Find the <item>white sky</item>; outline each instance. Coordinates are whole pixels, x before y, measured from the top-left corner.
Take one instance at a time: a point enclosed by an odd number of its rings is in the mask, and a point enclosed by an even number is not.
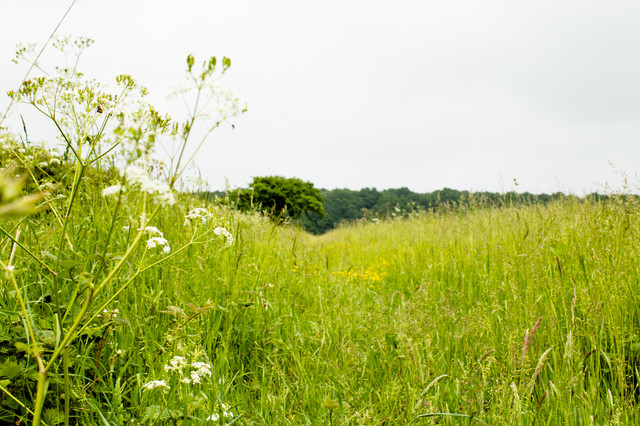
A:
[[[605,183],[619,188],[623,180],[616,168],[630,175],[633,187],[640,157],[640,1],[541,0],[533,1],[493,0],[475,1],[445,0],[328,0],[312,2],[301,0],[172,0],[78,0],[59,30],[58,35],[87,35],[97,40],[80,64],[85,73],[111,83],[118,73],[129,73],[151,89],[153,102],[162,110],[170,110],[164,97],[171,85],[184,78],[184,58],[193,52],[197,63],[212,55],[229,56],[233,65],[221,82],[248,103],[248,113],[233,121],[237,127],[217,130],[198,157],[198,165],[214,189],[224,189],[225,176],[233,186],[247,186],[252,177],[276,174],[308,180],[322,188],[406,187],[422,193],[448,187],[463,190],[505,191],[514,189],[513,178],[518,179],[518,191],[584,193],[602,189]],[[0,31],[0,91],[5,92],[18,87],[27,67],[10,63],[17,42],[36,42],[42,46],[72,1],[68,0],[3,0],[0,9],[4,21]],[[15,112],[7,122],[17,133],[19,120]],[[9,99],[2,95],[0,105],[3,114]]]

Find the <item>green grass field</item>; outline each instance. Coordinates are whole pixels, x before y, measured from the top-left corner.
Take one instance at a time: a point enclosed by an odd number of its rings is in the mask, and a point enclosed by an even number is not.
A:
[[[173,250],[157,267],[136,269],[134,257],[94,301],[96,307],[84,314],[82,330],[50,371],[42,421],[61,425],[68,411],[70,424],[195,424],[211,422],[249,424],[637,424],[640,353],[638,291],[638,205],[621,197],[608,203],[565,201],[547,206],[511,207],[415,215],[410,218],[355,224],[315,238],[292,226],[276,226],[260,217],[220,211],[235,240],[227,248],[221,238],[199,239],[192,236],[215,225],[183,226],[184,214],[196,201],[184,198],[156,218]],[[0,399],[6,420],[17,413],[29,418],[26,410],[33,402],[37,372],[18,299],[5,278],[0,293],[2,331],[0,385],[23,402],[17,403],[5,392]],[[24,294],[45,359],[59,344],[62,333],[56,328],[57,312],[80,312],[88,292],[73,278],[59,280],[60,309],[56,306],[52,276],[17,249],[14,274]],[[74,247],[63,264],[69,277],[96,274],[94,261],[75,264],[71,258],[90,259],[86,254],[98,252],[110,214],[105,200],[97,196],[69,228]],[[50,253],[57,242],[48,239],[49,228],[56,225],[50,214],[23,220],[21,241],[35,253]],[[197,381],[188,380],[195,361],[208,365]],[[126,248],[130,233],[117,227],[114,243]],[[160,257],[142,249],[136,256]],[[3,257],[8,258],[10,246],[5,239]]]

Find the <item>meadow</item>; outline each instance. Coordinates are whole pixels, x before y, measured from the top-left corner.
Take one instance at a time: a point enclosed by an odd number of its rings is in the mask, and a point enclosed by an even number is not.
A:
[[[147,91],[128,75],[117,76],[117,89],[110,91],[73,68],[58,68],[55,73],[25,81],[12,97],[46,115],[58,132],[58,150],[2,130],[0,143],[0,423],[40,425],[203,424],[337,425],[474,424],[638,424],[640,337],[638,333],[639,205],[636,197],[613,195],[605,200],[563,198],[546,205],[516,204],[485,206],[481,201],[346,225],[320,236],[310,235],[294,224],[276,224],[257,212],[242,213],[203,200],[181,187],[189,165],[210,132],[247,109],[216,81],[230,66],[230,59],[208,58],[199,68],[191,55],[187,59],[187,82],[175,91],[192,111],[183,123],[166,117],[142,100]],[[155,143],[163,138],[174,154],[166,164],[154,159]],[[58,40],[57,48],[83,51],[91,40]],[[201,140],[194,128],[202,122]]]
[[[321,237],[311,236],[293,226],[275,226],[262,217],[222,211],[234,235],[231,246],[217,240],[195,245],[183,226],[186,205],[197,201],[188,197],[157,219],[174,249],[161,267],[139,273],[131,284],[118,294],[108,289],[104,295],[106,311],[94,314],[50,381],[43,419],[47,424],[62,424],[68,394],[71,424],[192,424],[218,418],[220,422],[244,424],[591,424],[637,424],[639,343],[638,338],[638,205],[621,197],[607,204],[569,201],[546,206],[510,207],[415,215],[409,218],[345,226]],[[18,336],[26,336],[17,301],[4,281],[2,292],[4,377],[19,385],[25,400],[33,391],[33,363],[23,351],[8,355]],[[45,351],[55,348],[55,327],[46,322],[54,310],[43,273],[27,276],[21,281],[32,310],[42,311],[37,325]],[[45,248],[45,219],[32,219],[23,243]],[[199,383],[182,383],[194,362],[207,363],[211,374],[203,374]],[[97,236],[87,229],[83,234],[90,252]],[[91,212],[94,225],[100,220],[100,196]],[[75,286],[61,288],[61,299],[68,300]],[[7,372],[11,366],[24,369],[13,376]],[[166,386],[148,386],[154,381],[164,381]],[[11,401],[2,397],[5,410]]]

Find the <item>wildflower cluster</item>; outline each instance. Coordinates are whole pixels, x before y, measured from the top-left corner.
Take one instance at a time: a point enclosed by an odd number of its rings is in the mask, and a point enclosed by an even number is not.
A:
[[[169,185],[162,181],[150,178],[145,169],[136,165],[130,165],[125,169],[124,176],[129,188],[135,188],[150,195],[152,200],[156,203],[164,206],[175,204],[175,196]],[[115,196],[125,191],[127,187],[120,184],[115,184],[102,189],[102,195],[106,197]]]
[[[220,415],[221,413],[223,419],[233,419],[234,417],[234,413],[230,411],[230,407],[226,404],[222,403],[218,404],[217,405],[218,411],[220,414],[216,413],[214,413],[208,417],[207,418],[206,420],[209,421],[217,422],[221,419]]]
[[[175,379],[177,383],[200,385],[204,383],[202,381],[212,377],[211,365],[201,361],[190,361],[182,356],[174,356],[164,367],[165,372],[169,373],[171,379]],[[154,380],[143,385],[143,389],[150,390],[159,387],[170,389],[170,386],[166,380]]]
[[[195,208],[189,211],[185,217],[184,226],[190,225],[193,222],[198,222],[203,225],[205,225],[212,215],[207,209],[203,208]]]
[[[345,271],[338,271],[336,274],[340,277],[356,281],[375,283],[383,282],[388,274],[387,270],[389,263],[385,259],[381,259],[377,264],[368,266],[362,270],[358,270],[351,268]]]
[[[155,202],[162,205],[173,205],[175,202],[175,197],[169,185],[162,181],[153,179],[150,178],[144,169],[136,165],[129,165],[125,171],[125,177],[128,183],[153,196],[154,203]]]
[[[193,57],[188,58],[188,70],[193,88],[180,93],[195,98],[186,121],[179,123],[161,115],[143,99],[148,91],[128,75],[119,75],[112,89],[84,76],[78,69],[79,55],[94,42],[84,37],[73,42],[69,38],[55,40],[53,45],[67,56],[69,48],[75,53],[70,63],[52,70],[43,69],[31,46],[20,47],[15,57],[42,71],[40,75],[23,82],[17,90],[8,94],[14,102],[28,104],[48,119],[59,141],[48,138],[47,147],[31,143],[24,128],[25,141],[0,129],[0,219],[11,220],[0,228],[5,241],[0,269],[15,297],[24,330],[16,339],[19,354],[0,355],[0,366],[19,360],[21,369],[1,389],[17,410],[2,417],[11,423],[53,424],[60,416],[44,407],[60,406],[61,388],[46,386],[51,377],[61,377],[62,358],[69,348],[78,353],[78,362],[97,362],[91,391],[97,396],[110,379],[101,373],[117,367],[115,360],[128,352],[128,348],[114,350],[109,357],[104,349],[111,346],[112,328],[123,321],[118,310],[108,307],[141,279],[141,272],[156,267],[170,258],[151,254],[169,254],[173,251],[163,232],[151,224],[156,218],[170,226],[172,216],[163,214],[163,207],[174,205],[182,177],[192,164],[197,152],[212,130],[228,119],[244,112],[237,98],[214,82],[215,57],[204,63],[202,74],[192,73]],[[234,418],[228,406],[216,404],[205,392],[212,386],[212,368],[201,351],[169,359],[159,377],[152,377],[140,387],[141,403],[147,406],[142,413],[120,413],[118,418],[141,424],[209,417]],[[181,248],[224,238],[226,247],[234,242],[222,216],[199,206],[185,215],[184,224],[192,227],[191,238]],[[170,139],[167,164],[154,160],[156,141],[161,137]],[[65,384],[64,394],[82,392],[88,388],[85,378],[71,377]],[[67,399],[64,415],[66,419],[80,417],[79,412],[88,410],[80,402]],[[28,301],[39,298],[54,308],[32,311]],[[85,345],[82,336],[101,334],[100,345]],[[208,128],[192,133],[194,123],[206,119]],[[26,372],[39,370],[36,387]],[[46,207],[51,213],[23,220]],[[202,137],[195,147],[187,149],[187,140]],[[0,321],[0,329],[11,329],[10,319]],[[221,62],[223,74],[231,62],[226,57]],[[185,315],[181,308],[175,308],[176,319]],[[41,284],[36,288],[30,285],[35,279]],[[65,329],[64,335],[56,334],[56,329]],[[177,400],[179,409],[169,404]],[[192,314],[179,327],[193,319]],[[173,350],[185,353],[180,346]]]
[[[167,384],[165,380],[154,380],[156,381],[151,381],[143,385],[143,389],[147,390],[151,390],[157,388],[168,389],[166,390],[170,389],[169,385]]]
[[[228,247],[232,245],[234,241],[233,235],[223,226],[224,218],[219,215],[215,215],[205,208],[193,208],[185,216],[184,226],[188,226],[194,224],[198,224],[205,225],[211,222],[215,227],[213,231],[215,235],[224,237],[225,241],[225,247]]]
[[[84,51],[93,44],[93,40],[86,38],[79,38],[74,41],[67,37],[54,40],[53,46],[66,56],[67,50],[73,49],[75,54],[75,63],[55,68],[53,72],[47,72],[36,62],[33,46],[21,47],[16,54],[15,62],[21,60],[28,63],[32,63],[43,72],[43,76],[24,81],[18,91],[8,93],[10,97],[22,102],[31,104],[55,123],[60,133],[59,137],[66,147],[65,152],[70,152],[78,159],[82,158],[85,163],[97,161],[119,144],[118,131],[114,132],[116,140],[106,136],[105,129],[112,129],[114,125],[118,127],[117,123],[112,123],[114,117],[122,118],[141,108],[148,109],[147,105],[140,100],[147,94],[147,89],[140,85],[130,75],[121,75],[116,78],[117,89],[113,91],[95,80],[86,78],[77,68],[79,58]]]
[[[234,239],[232,235],[229,231],[222,227],[217,227],[213,230],[216,235],[220,235],[224,237],[225,239],[225,247],[228,247],[233,244]]]
[[[171,252],[170,246],[164,235],[158,228],[152,226],[148,226],[144,228],[144,232],[150,236],[147,242],[147,249],[152,249],[162,245],[163,248],[163,253],[168,254]]]
[[[207,377],[211,377],[212,373],[210,364],[198,361],[188,362],[187,359],[181,356],[175,356],[164,367],[165,371],[175,375],[179,378],[179,382],[185,384],[202,384],[202,380]]]

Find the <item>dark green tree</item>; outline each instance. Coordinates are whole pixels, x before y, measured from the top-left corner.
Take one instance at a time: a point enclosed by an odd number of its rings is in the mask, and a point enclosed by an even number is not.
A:
[[[238,199],[238,207],[243,210],[256,206],[273,218],[289,218],[297,220],[304,214],[308,217],[311,213],[321,217],[325,215],[323,198],[319,190],[310,182],[306,182],[296,178],[287,178],[280,176],[269,176],[267,177],[254,177],[253,182],[249,185],[250,190],[244,192]]]

